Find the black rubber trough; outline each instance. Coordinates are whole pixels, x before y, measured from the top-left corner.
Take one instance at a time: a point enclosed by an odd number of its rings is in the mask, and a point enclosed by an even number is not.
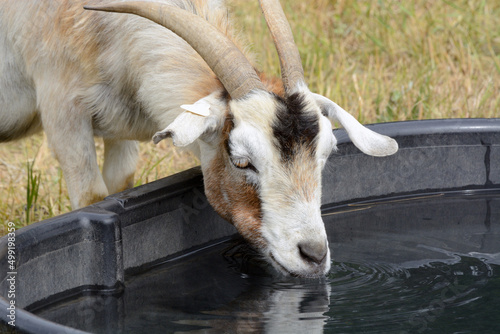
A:
[[[0,317],[4,331],[15,330],[25,333],[84,333],[83,331],[55,323],[33,314],[32,310],[78,295],[95,293],[112,295],[121,293],[126,287],[127,278],[145,272],[156,265],[234,237],[236,230],[216,214],[207,202],[203,192],[202,173],[197,167],[178,174],[111,196],[96,204],[19,229],[12,235],[0,238]],[[397,139],[400,149],[394,156],[379,158],[366,156],[352,145],[343,129],[333,130],[338,142],[338,150],[331,155],[324,171],[323,190],[323,203],[329,207],[345,205],[353,202],[372,201],[378,198],[447,192],[469,192],[477,190],[492,190],[500,188],[500,119],[450,119],[386,123],[368,126],[375,131]],[[102,308],[96,321],[101,321],[104,329],[109,319],[119,319],[129,312],[123,306],[111,303]],[[107,328],[108,332],[114,332],[114,328]]]

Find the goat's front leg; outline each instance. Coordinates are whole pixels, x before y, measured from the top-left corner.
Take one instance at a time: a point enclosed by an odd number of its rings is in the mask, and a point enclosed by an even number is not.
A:
[[[90,117],[74,106],[70,106],[69,108],[50,113],[42,113],[42,120],[49,144],[61,166],[67,186],[72,208],[75,209],[83,207],[101,200],[108,195],[108,191],[101,174],[97,162],[91,117]]]
[[[110,194],[112,194],[132,187],[134,180],[134,174],[136,170],[139,153],[138,141],[124,140],[118,140],[104,139],[105,149],[103,175],[104,181]]]

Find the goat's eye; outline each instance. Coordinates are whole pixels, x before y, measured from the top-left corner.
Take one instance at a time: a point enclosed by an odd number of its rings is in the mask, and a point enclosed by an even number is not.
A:
[[[248,168],[250,165],[250,163],[248,159],[244,158],[232,158],[231,160],[234,166],[238,168],[243,169]]]
[[[249,160],[248,158],[231,158],[231,161],[236,168],[241,169],[249,169],[255,172],[257,172],[257,170],[252,164]]]

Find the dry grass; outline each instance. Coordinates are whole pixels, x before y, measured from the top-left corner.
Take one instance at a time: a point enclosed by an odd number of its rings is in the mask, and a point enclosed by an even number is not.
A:
[[[425,1],[421,0],[375,0],[353,1],[344,0],[286,1],[282,0],[302,56],[307,79],[311,90],[328,96],[351,112],[363,123],[416,119],[462,117],[498,117],[500,109],[500,4],[497,0],[482,1],[450,0]],[[69,202],[60,169],[50,153],[43,136],[39,135],[28,139],[0,145],[0,235],[5,232],[5,224],[12,220],[19,226],[26,226],[26,191],[28,182],[26,163],[35,159],[34,172],[41,177],[38,200],[32,211],[31,222],[69,211]],[[276,54],[256,1],[240,0],[227,0],[233,9],[236,21],[240,22],[242,34],[250,41],[262,70],[279,75],[279,65]],[[137,175],[140,184],[183,170],[198,163],[192,156],[175,151],[167,143],[156,147],[149,142],[141,145],[141,161]],[[102,154],[102,143],[98,142],[98,149]]]
[[[62,173],[58,163],[51,153],[44,135],[42,134],[8,144],[1,144],[0,149],[0,192],[2,200],[0,202],[0,216],[2,220],[0,227],[0,235],[5,234],[7,222],[12,221],[19,227],[41,220],[70,211],[70,203]],[[166,141],[155,146],[151,143],[142,143],[140,149],[140,160],[137,171],[135,185],[140,185],[191,167],[195,166],[199,163],[197,159],[189,153],[174,149]],[[31,215],[28,221],[26,215],[27,191],[29,180],[27,168],[27,163],[33,163],[34,160],[33,171],[40,178],[37,203],[30,210]],[[102,166],[102,159],[104,148],[103,141],[97,138],[96,143],[100,166]]]
[[[313,2],[297,1],[283,1],[298,44],[311,90],[332,98],[366,123],[399,120],[453,117],[495,117],[500,103],[500,19],[500,3],[496,1],[378,1],[317,0]],[[254,18],[247,16],[244,21],[249,39],[254,42],[256,51],[265,50],[261,57],[263,69],[278,74],[278,64],[262,19],[256,24]],[[257,7],[256,1],[251,1],[253,14]],[[242,16],[243,9],[236,11]]]

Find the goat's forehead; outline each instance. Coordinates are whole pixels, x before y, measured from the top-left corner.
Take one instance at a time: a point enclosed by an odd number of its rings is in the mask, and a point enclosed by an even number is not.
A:
[[[297,93],[290,96],[285,99],[275,95],[266,92],[253,94],[247,99],[232,104],[231,108],[234,119],[235,127],[233,130],[238,129],[253,130],[248,132],[254,132],[255,138],[264,137],[282,153],[283,157],[292,156],[295,149],[299,146],[303,147],[308,146],[313,147],[313,144],[320,131],[320,111],[316,104],[312,102],[308,95],[304,93]],[[252,136],[247,139],[252,141]]]
[[[245,98],[241,100],[231,100],[230,105],[231,112],[236,126],[242,123],[250,124],[264,131],[269,128],[273,121],[275,112],[277,108],[278,99],[276,99],[274,95],[264,91],[258,91],[250,94]]]
[[[316,140],[320,131],[320,116],[318,111],[313,108],[316,107],[308,103],[305,95],[297,93],[292,95],[277,105],[274,121],[272,125],[273,136],[275,137],[274,144],[280,153],[282,162],[288,162],[294,159],[294,156],[300,152],[307,151],[314,157]]]

